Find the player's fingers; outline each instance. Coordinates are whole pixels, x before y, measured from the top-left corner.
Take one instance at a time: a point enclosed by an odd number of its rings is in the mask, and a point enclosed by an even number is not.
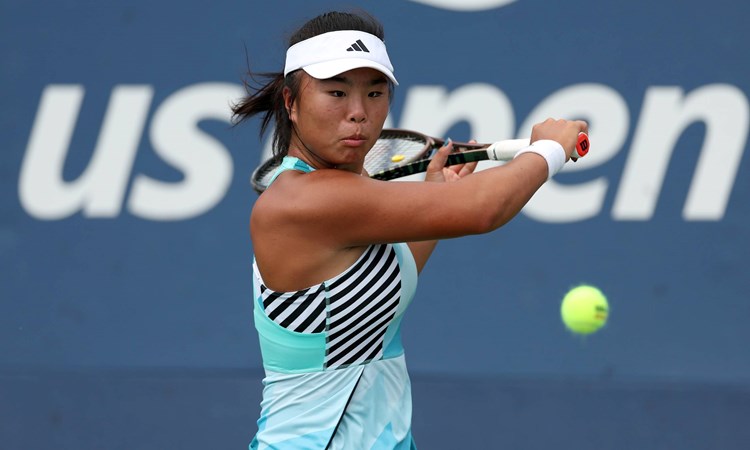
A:
[[[588,124],[586,121],[580,120],[576,120],[572,122],[578,127],[578,132],[582,132],[588,134]]]
[[[456,180],[474,172],[477,166],[477,162],[472,162],[470,163],[460,164],[449,167],[457,176]],[[476,139],[472,139],[467,142],[473,144],[477,143]]]
[[[425,177],[425,181],[445,182],[445,166],[448,156],[452,152],[453,146],[449,139],[445,144],[436,151],[431,160],[426,170]]]
[[[427,171],[430,172],[441,171],[445,165],[447,161],[448,157],[453,150],[453,146],[452,142],[449,138],[442,147],[440,147],[432,158],[428,166]]]
[[[459,171],[457,173],[459,177],[463,177],[470,174],[474,172],[476,168],[478,163],[476,162],[471,162],[465,164],[461,166]]]
[[[454,171],[449,167],[447,167],[442,169],[443,175],[446,182],[452,182],[456,181],[460,179],[460,176]]]
[[[470,162],[472,163],[457,164],[450,166],[446,168],[452,171],[460,177],[473,173],[477,165],[477,162]]]

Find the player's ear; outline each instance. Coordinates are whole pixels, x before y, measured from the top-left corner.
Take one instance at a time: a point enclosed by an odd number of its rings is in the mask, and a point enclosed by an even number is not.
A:
[[[284,100],[284,106],[286,110],[287,114],[289,118],[292,122],[296,122],[296,114],[295,105],[291,94],[291,90],[289,87],[285,86],[282,91],[282,95]]]

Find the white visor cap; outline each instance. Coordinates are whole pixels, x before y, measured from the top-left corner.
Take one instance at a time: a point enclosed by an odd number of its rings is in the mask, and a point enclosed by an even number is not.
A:
[[[393,74],[394,70],[387,53],[385,45],[378,37],[365,32],[352,30],[345,30],[325,33],[300,42],[290,47],[287,51],[284,72],[285,77],[291,72],[300,68],[316,79],[327,79],[353,69],[362,68],[371,68],[379,71],[384,74],[397,86],[398,82]]]

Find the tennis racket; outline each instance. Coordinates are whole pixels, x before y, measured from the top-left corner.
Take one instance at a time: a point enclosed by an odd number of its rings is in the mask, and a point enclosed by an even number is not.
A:
[[[444,140],[432,137],[413,131],[401,129],[384,129],[373,147],[368,153],[365,159],[364,167],[371,178],[382,180],[390,180],[418,173],[425,172],[436,150],[445,144]],[[488,144],[453,142],[454,152],[448,158],[446,166],[487,160],[502,161],[509,161],[522,149],[529,145],[529,139],[511,139]],[[251,177],[253,187],[259,194],[266,189],[280,164],[280,159],[272,158],[265,162],[254,171]],[[580,132],[573,160],[587,155],[589,148],[588,135]]]

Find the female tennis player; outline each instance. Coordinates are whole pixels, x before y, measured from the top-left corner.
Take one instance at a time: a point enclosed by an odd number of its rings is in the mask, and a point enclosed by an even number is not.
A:
[[[530,145],[508,164],[474,173],[474,165],[443,167],[452,144],[442,147],[428,168],[425,182],[390,182],[374,180],[363,174],[364,158],[382,131],[397,80],[386,50],[382,26],[368,15],[332,12],[317,17],[304,24],[290,39],[283,73],[267,75],[268,83],[250,91],[233,109],[237,122],[261,114],[263,131],[274,123],[274,153],[284,160],[269,187],[260,195],[251,212],[250,229],[254,252],[254,316],[266,375],[257,432],[249,448],[322,449],[416,449],[411,432],[411,390],[400,334],[401,318],[415,293],[417,278],[439,239],[491,232],[512,219],[536,192],[570,157],[580,132],[587,132],[586,122],[549,119],[533,128]]]

